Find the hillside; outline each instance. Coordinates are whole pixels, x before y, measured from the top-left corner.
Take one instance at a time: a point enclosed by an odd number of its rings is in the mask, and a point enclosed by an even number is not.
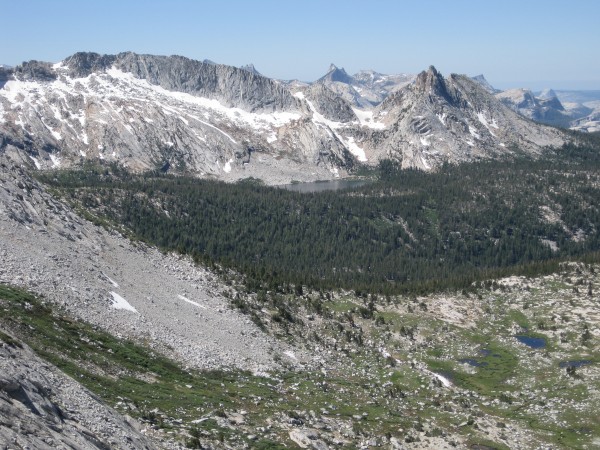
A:
[[[236,371],[197,371],[166,360],[147,347],[111,335],[42,305],[39,300],[22,291],[0,286],[0,328],[1,352],[12,357],[0,360],[5,374],[41,365],[72,386],[74,382],[47,365],[53,363],[94,393],[94,402],[101,401],[134,419],[127,419],[139,432],[117,422],[109,435],[96,433],[95,438],[125,448],[136,448],[134,442],[149,439],[159,448],[279,448],[384,447],[413,449],[486,448],[592,448],[598,445],[597,411],[600,406],[597,388],[600,377],[598,294],[600,265],[565,264],[553,275],[536,278],[514,277],[483,283],[467,294],[447,293],[424,297],[392,297],[385,300],[342,292],[271,296],[271,300],[290,309],[287,316],[278,320],[274,310],[267,332],[291,340],[319,358],[315,368],[269,370],[260,374]],[[104,421],[110,410],[101,404],[86,413],[79,399],[91,396],[81,387],[66,394],[53,383],[50,395],[54,410],[65,412],[55,419],[53,443],[62,442],[69,427],[86,424],[98,431],[94,421]],[[4,406],[0,440],[18,434],[21,443],[35,442],[40,422],[25,435],[20,435],[16,422],[33,421],[37,412],[19,412],[19,419]],[[22,410],[23,397],[15,394],[14,381],[1,387],[12,399],[0,398],[0,402]],[[245,308],[272,309],[258,297],[240,292]],[[24,341],[49,362],[39,363],[20,342]],[[122,436],[129,436],[128,444],[118,444]],[[24,351],[28,362],[14,357]]]

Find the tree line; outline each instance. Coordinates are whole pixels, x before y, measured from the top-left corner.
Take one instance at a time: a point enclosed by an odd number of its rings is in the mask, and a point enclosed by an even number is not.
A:
[[[42,179],[81,207],[116,224],[124,225],[134,237],[164,249],[189,254],[198,262],[232,268],[244,274],[249,290],[275,290],[305,285],[317,289],[343,288],[387,294],[425,291],[447,287],[462,288],[486,277],[512,272],[532,274],[553,270],[559,260],[595,254],[600,248],[600,158],[596,141],[591,141],[583,146],[568,145],[539,159],[521,157],[504,160],[445,166],[435,173],[400,169],[393,161],[382,161],[373,172],[373,181],[359,188],[335,192],[299,193],[262,185],[252,180],[231,184],[216,181],[166,175],[158,172],[134,175],[116,166],[89,166],[77,171],[62,171],[44,175]]]

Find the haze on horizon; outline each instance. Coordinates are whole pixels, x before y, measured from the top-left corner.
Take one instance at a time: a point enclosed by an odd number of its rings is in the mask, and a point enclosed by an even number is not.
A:
[[[10,43],[0,50],[0,63],[15,65],[30,59],[57,62],[78,51],[89,51],[112,54],[124,51],[167,55],[176,54],[199,60],[209,59],[219,63],[237,66],[253,63],[260,72],[272,78],[313,81],[325,74],[331,62],[353,74],[362,69],[372,69],[382,73],[416,73],[433,65],[446,76],[450,73],[483,74],[496,88],[525,87],[538,90],[548,87],[559,89],[600,90],[600,28],[596,23],[600,13],[600,3],[582,0],[506,1],[492,5],[488,2],[461,0],[451,2],[431,0],[416,2],[381,0],[368,5],[358,0],[305,1],[301,3],[283,2],[274,0],[205,2],[186,0],[133,2],[113,0],[80,2],[73,0],[30,0],[26,2],[7,2],[3,5],[4,33]]]

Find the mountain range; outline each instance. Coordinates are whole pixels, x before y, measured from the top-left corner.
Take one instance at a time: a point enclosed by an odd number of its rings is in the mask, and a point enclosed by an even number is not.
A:
[[[88,160],[114,161],[136,172],[153,169],[233,180],[255,176],[270,184],[332,178],[348,174],[361,164],[374,165],[384,158],[395,160],[403,167],[433,170],[443,164],[492,158],[520,151],[537,155],[546,147],[558,147],[573,139],[563,131],[527,120],[554,117],[550,112],[529,114],[529,110],[560,110],[555,100],[541,100],[523,93],[523,99],[503,93],[495,93],[479,79],[454,74],[444,77],[433,66],[417,75],[384,75],[370,70],[351,75],[332,64],[327,74],[313,83],[274,80],[261,75],[252,65],[239,68],[175,56],[141,55],[129,52],[116,55],[77,53],[56,64],[31,60],[13,68],[0,68],[0,145],[3,150],[17,154],[29,165],[41,168],[77,166]]]

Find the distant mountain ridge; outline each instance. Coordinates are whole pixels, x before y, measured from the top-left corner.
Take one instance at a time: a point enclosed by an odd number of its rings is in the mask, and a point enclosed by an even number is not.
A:
[[[481,75],[473,76],[472,79],[476,81],[485,89],[490,93],[494,94],[500,91],[496,89],[487,81],[483,74],[479,74]]]
[[[283,82],[262,76],[252,65],[239,68],[176,56],[141,55],[129,52],[113,55],[79,52],[56,64],[33,61],[0,72],[0,147],[2,152],[12,152],[34,168],[77,166],[90,159],[114,161],[134,171],[154,169],[234,180],[251,176],[273,183],[338,177],[351,171],[359,164],[375,164],[383,158],[397,159],[403,166],[432,170],[444,162],[462,162],[508,154],[515,148],[538,155],[545,146],[560,146],[569,138],[560,131],[527,121],[506,106],[478,81],[457,74],[444,78],[433,66],[417,75],[385,75],[372,71],[362,71],[352,76],[332,64],[326,74],[314,83]]]
[[[524,116],[534,121],[564,128],[570,128],[581,131],[596,131],[600,130],[600,124],[594,118],[594,113],[600,113],[600,103],[595,107],[588,107],[580,103],[567,103],[566,108],[552,89],[547,89],[536,95],[531,91],[527,89],[511,89],[496,93],[496,97],[508,106]]]
[[[414,81],[416,75],[411,74],[389,75],[382,74],[371,70],[363,70],[351,76],[342,67],[341,69],[332,63],[327,73],[316,81],[315,83],[323,84],[350,103],[355,106],[363,108],[372,108],[380,103],[392,92]]]
[[[528,89],[510,89],[503,91],[496,89],[487,81],[483,75],[479,75],[472,78],[479,83],[489,92],[493,94],[505,104],[523,116],[540,123],[587,132],[600,131],[600,123],[596,120],[600,113],[600,90],[597,95],[591,94],[586,95],[583,91],[576,91],[572,94],[567,91],[562,91],[560,96],[551,88],[535,93]]]
[[[344,83],[346,84],[350,84],[354,83],[354,79],[350,76],[347,73],[343,68],[339,68],[332,63],[329,68],[328,72],[324,76],[317,80],[317,83],[338,82]]]

